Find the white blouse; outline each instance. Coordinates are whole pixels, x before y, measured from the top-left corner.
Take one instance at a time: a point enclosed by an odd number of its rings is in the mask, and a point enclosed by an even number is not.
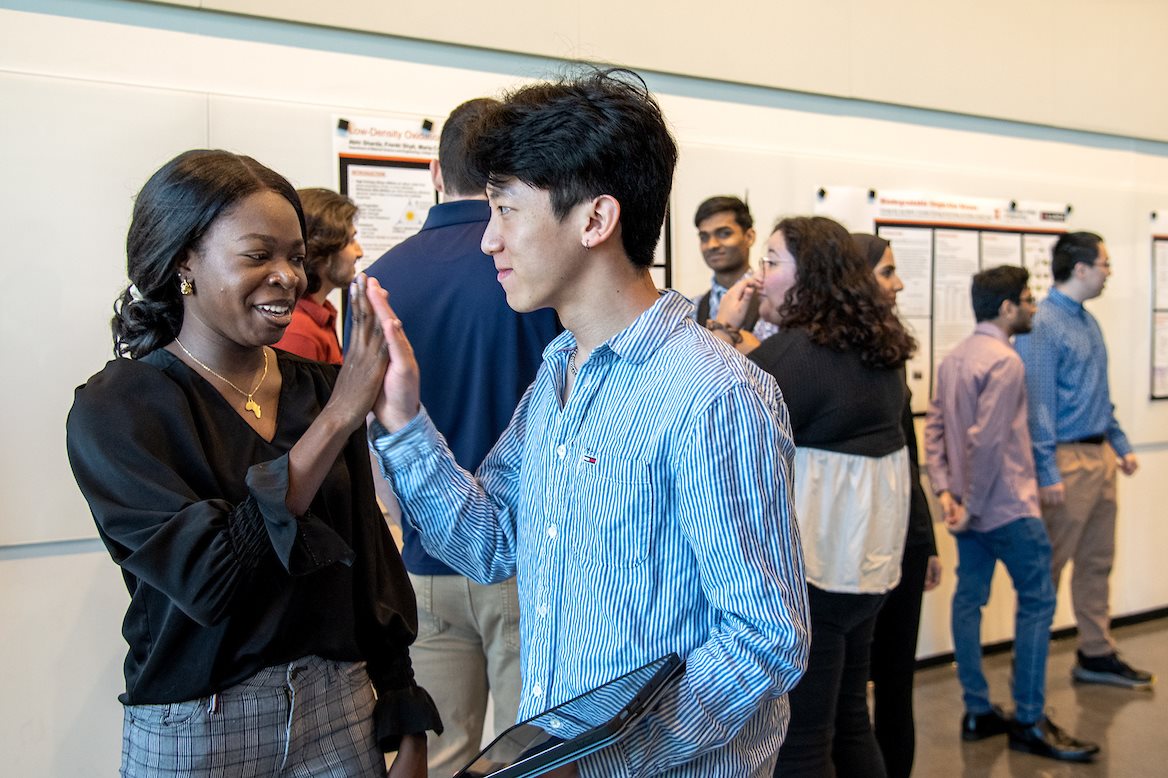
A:
[[[908,520],[910,495],[910,475],[907,447],[882,457],[853,455],[797,446],[794,485],[796,508],[808,583],[828,592],[882,594],[895,587],[899,581]]]

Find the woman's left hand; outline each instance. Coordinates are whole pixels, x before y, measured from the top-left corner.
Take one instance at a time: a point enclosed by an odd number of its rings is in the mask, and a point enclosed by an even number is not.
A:
[[[942,577],[942,566],[938,555],[931,555],[927,561],[927,565],[924,586],[924,591],[928,592],[936,588],[940,585]]]
[[[427,778],[427,743],[425,734],[404,735],[391,767],[388,771],[387,778]]]

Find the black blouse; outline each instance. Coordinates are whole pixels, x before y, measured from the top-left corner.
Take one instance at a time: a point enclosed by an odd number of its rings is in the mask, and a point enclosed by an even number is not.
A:
[[[70,464],[112,558],[120,565],[131,600],[122,628],[129,647],[125,663],[126,691],[118,698],[125,704],[177,702],[209,696],[267,667],[311,655],[342,661],[366,661],[378,698],[374,716],[378,739],[385,750],[395,750],[402,735],[442,729],[438,714],[428,694],[415,684],[408,651],[417,630],[416,605],[409,580],[376,502],[363,426],[351,435],[304,516],[293,516],[284,505],[288,484],[288,452],[326,405],[339,369],[277,351],[282,383],[275,436],[270,443],[262,439],[206,380],[164,349],[137,360],[115,359],[78,390],[66,425]]]

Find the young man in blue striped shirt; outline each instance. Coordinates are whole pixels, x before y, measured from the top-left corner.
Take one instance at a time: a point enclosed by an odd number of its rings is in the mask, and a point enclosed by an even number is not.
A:
[[[1063,566],[1073,559],[1071,590],[1079,644],[1073,675],[1076,680],[1136,688],[1149,688],[1154,679],[1150,673],[1132,667],[1120,658],[1110,630],[1109,579],[1116,549],[1116,468],[1131,476],[1139,463],[1115,417],[1109,391],[1106,349],[1100,327],[1082,303],[1101,294],[1111,271],[1109,254],[1101,236],[1080,231],[1061,236],[1054,246],[1051,269],[1055,287],[1039,307],[1031,334],[1017,337],[1016,348],[1025,363],[1029,406],[1029,421],[1043,517],[1052,545],[1052,571],[1056,591]]]
[[[690,302],[673,291],[658,292],[648,272],[666,208],[677,151],[656,102],[634,74],[602,72],[570,81],[521,88],[483,119],[476,131],[476,160],[489,177],[490,222],[483,239],[509,303],[517,311],[554,307],[567,330],[545,349],[543,364],[507,429],[474,476],[460,469],[419,404],[416,361],[388,305],[377,305],[389,341],[390,363],[371,434],[374,451],[428,551],[475,580],[489,583],[518,573],[523,667],[519,718],[532,716],[673,650],[688,660],[683,677],[618,744],[584,758],[557,775],[746,778],[770,776],[788,719],[787,695],[804,669],[808,642],[805,583],[792,499],[793,443],[781,394],[771,378],[695,323]]]

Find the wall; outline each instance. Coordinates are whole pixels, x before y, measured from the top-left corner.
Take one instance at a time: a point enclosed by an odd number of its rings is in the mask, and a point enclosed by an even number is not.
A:
[[[704,0],[674,0],[671,4],[626,2],[617,9],[583,0],[515,0],[502,7],[472,0],[446,0],[440,25],[430,4],[355,0],[325,3],[309,0],[162,0],[172,4],[546,56],[620,62],[640,69],[1141,137],[1168,140],[1168,104],[1156,98],[1168,60],[1158,32],[1168,28],[1168,5],[1156,0],[987,0],[977,3],[931,2],[927,0],[826,0],[817,3],[777,0],[724,9]]]
[[[441,117],[457,102],[554,71],[558,63],[532,58],[114,0],[52,0],[36,5],[57,14],[0,9],[0,217],[7,243],[0,260],[0,347],[10,380],[0,382],[0,619],[7,639],[0,641],[0,749],[12,775],[111,774],[118,760],[120,664],[124,648],[117,628],[127,599],[119,575],[98,541],[63,457],[63,422],[73,387],[100,368],[110,353],[107,323],[112,299],[124,283],[124,236],[133,195],[151,171],[176,152],[192,146],[224,147],[252,154],[302,185],[332,185],[331,118],[336,112],[398,112]],[[1168,210],[1168,145],[662,75],[649,76],[683,147],[674,196],[675,286],[687,293],[701,292],[709,283],[690,224],[694,206],[708,194],[749,190],[758,221],[764,225],[783,213],[810,212],[817,187],[838,184],[1072,202],[1079,222],[1108,236],[1115,271],[1105,296],[1090,305],[1103,323],[1112,356],[1112,380],[1120,418],[1137,444],[1144,470],[1121,484],[1121,525],[1112,604],[1117,615],[1168,606],[1168,581],[1160,560],[1168,529],[1157,517],[1168,488],[1157,476],[1168,466],[1168,403],[1148,403],[1149,261],[1143,235],[1149,209]],[[940,533],[947,584],[927,598],[920,654],[948,651],[947,602],[953,578],[953,542]],[[999,580],[983,632],[987,642],[1010,636],[1012,605],[1007,582]],[[1071,623],[1064,593],[1056,623]]]

